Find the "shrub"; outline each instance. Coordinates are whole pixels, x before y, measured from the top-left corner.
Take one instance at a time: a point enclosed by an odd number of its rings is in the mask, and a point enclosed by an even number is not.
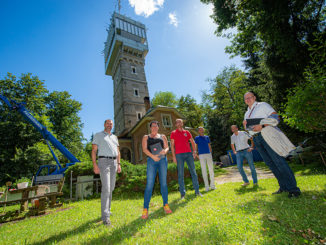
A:
[[[147,164],[142,164],[134,165],[129,162],[125,160],[121,160],[121,166],[122,170],[120,174],[117,174],[116,185],[116,191],[119,192],[131,191],[134,192],[144,192],[146,184],[146,180]],[[95,179],[99,177],[99,175],[95,175],[93,171],[93,163],[89,161],[85,162],[78,163],[70,167],[66,172],[66,185],[70,183],[71,170],[73,178],[77,178],[77,176],[88,175],[94,175]],[[170,191],[174,191],[178,190],[177,165],[174,163],[168,163],[167,178],[168,187]],[[190,173],[186,164],[185,165],[185,185],[187,188],[192,187],[192,182],[190,177]],[[198,177],[199,183],[202,183],[203,181],[201,174],[201,169],[200,164],[197,160],[195,163],[196,170]],[[160,192],[158,174],[156,178],[156,183],[154,188],[154,192]]]

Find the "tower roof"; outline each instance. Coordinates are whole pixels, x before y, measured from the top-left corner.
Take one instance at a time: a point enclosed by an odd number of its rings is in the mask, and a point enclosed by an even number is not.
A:
[[[124,48],[140,57],[144,58],[148,51],[148,46],[147,42],[146,29],[145,25],[140,22],[134,20],[118,13],[114,12],[111,18],[111,23],[109,29],[107,29],[108,34],[107,39],[105,43],[104,53],[105,61],[105,73],[112,76],[113,74],[112,68],[118,56],[119,50],[124,49]]]

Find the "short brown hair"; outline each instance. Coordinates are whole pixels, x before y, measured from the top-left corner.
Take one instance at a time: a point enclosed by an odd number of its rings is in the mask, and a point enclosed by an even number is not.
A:
[[[159,122],[154,120],[155,121],[151,121],[149,125],[151,128],[153,123],[155,123],[159,128]]]

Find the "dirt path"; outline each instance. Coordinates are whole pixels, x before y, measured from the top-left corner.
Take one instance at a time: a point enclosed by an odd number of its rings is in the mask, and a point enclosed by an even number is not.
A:
[[[215,177],[215,183],[220,184],[222,184],[230,182],[243,182],[242,178],[236,166],[232,166],[225,169],[229,172],[227,174],[217,177]],[[274,178],[274,176],[271,171],[256,167],[256,169],[258,180],[261,179]],[[251,172],[249,166],[244,166],[244,169],[247,176],[250,182],[252,182]]]

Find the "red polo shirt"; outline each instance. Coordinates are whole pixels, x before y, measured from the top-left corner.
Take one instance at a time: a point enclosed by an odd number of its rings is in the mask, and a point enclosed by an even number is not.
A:
[[[191,147],[190,149],[189,141],[192,137],[189,131],[185,130],[179,131],[180,130],[175,130],[171,132],[170,139],[172,139],[174,140],[175,150],[175,154],[177,154],[191,152]]]

